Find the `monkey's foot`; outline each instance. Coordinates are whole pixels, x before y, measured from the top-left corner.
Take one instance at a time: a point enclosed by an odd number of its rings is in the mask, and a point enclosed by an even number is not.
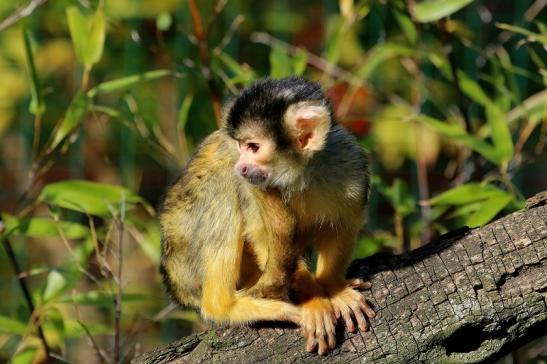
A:
[[[306,350],[311,353],[317,348],[318,353],[323,356],[329,350],[333,349],[336,344],[335,334],[336,318],[331,303],[328,299],[320,297],[314,297],[301,305],[301,311],[302,317],[301,326],[303,334],[306,339]]]
[[[371,284],[360,279],[353,279],[348,281],[346,287],[333,294],[330,301],[334,309],[334,312],[337,319],[342,317],[349,332],[355,332],[356,328],[353,319],[354,318],[360,330],[364,331],[368,330],[368,326],[366,318],[371,318],[375,317],[375,313],[367,302],[363,294],[357,290],[365,290],[371,288]]]

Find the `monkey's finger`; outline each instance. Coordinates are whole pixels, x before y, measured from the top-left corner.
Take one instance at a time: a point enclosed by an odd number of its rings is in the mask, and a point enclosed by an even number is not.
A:
[[[334,349],[335,345],[336,345],[335,330],[335,323],[330,320],[326,323],[326,328],[328,344],[329,349]]]
[[[368,326],[364,312],[361,309],[361,307],[356,307],[353,309],[353,313],[358,325],[360,331],[367,331],[368,327]]]
[[[335,319],[338,320],[340,318],[341,314],[340,309],[339,311],[338,307],[334,307],[334,311]]]
[[[358,278],[352,280],[349,285],[353,288],[359,290],[367,290],[371,288],[372,286],[372,284],[371,283],[367,281],[362,281],[364,280]]]
[[[366,301],[363,296],[363,302],[361,306],[363,311],[367,317],[372,318],[373,318],[377,315],[376,314],[374,311]]]
[[[306,349],[309,352],[313,352],[315,349],[317,345],[317,342],[314,336],[313,335],[309,335],[307,338]]]
[[[327,352],[329,347],[327,341],[326,341],[324,336],[322,336],[317,339],[318,341],[319,346],[318,347],[318,354],[321,355],[325,355]]]
[[[349,331],[353,333],[354,333],[356,329],[350,313],[350,310],[347,308],[345,308],[341,310],[341,313],[346,326],[348,330]]]

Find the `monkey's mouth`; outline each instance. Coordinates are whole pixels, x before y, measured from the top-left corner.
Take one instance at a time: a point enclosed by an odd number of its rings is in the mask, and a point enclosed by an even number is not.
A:
[[[261,186],[265,186],[268,179],[266,174],[260,173],[254,173],[256,174],[251,174],[244,177],[248,182],[254,185]]]

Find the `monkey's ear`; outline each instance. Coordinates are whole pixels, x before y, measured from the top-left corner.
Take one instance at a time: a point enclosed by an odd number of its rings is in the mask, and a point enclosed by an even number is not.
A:
[[[331,123],[329,110],[326,105],[306,102],[291,105],[287,110],[285,114],[285,121],[287,129],[295,143],[296,147],[302,154],[310,156],[323,148]]]

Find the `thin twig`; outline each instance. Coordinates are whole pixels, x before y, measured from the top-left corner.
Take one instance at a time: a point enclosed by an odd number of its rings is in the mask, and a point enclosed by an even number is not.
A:
[[[279,46],[285,49],[289,55],[293,56],[299,52],[304,52],[307,56],[307,63],[312,66],[332,76],[337,79],[341,80],[353,85],[359,86],[363,85],[363,81],[358,77],[350,72],[348,72],[337,66],[331,63],[325,59],[314,54],[301,47],[297,47],[276,38],[265,32],[256,32],[250,35],[251,41],[267,45],[271,47],[274,46]]]
[[[47,0],[31,0],[27,5],[23,5],[18,8],[15,12],[0,22],[0,32],[6,29],[14,24],[19,20],[32,14],[35,9],[47,2]]]
[[[207,41],[207,34],[205,33],[201,16],[195,0],[189,0],[188,3],[190,10],[193,25],[194,35],[198,41],[199,55],[202,66],[202,73],[206,80],[212,100],[212,104],[217,126],[221,127],[221,101],[220,92],[212,76],[210,58]]]
[[[7,237],[2,236],[5,230],[4,223],[0,221],[0,240],[1,240],[7,255],[10,261],[16,277],[24,296],[27,305],[31,314],[31,317],[33,317],[35,310],[35,308],[26,280],[22,274],[23,272],[20,267],[14,252],[10,243]],[[44,347],[46,354],[47,359],[51,356],[52,352],[48,344],[46,339],[41,325],[38,319],[33,319],[35,322],[39,337]]]
[[[115,363],[121,363],[120,347],[121,327],[122,304],[123,288],[122,280],[123,248],[124,221],[125,219],[125,193],[122,193],[121,209],[120,214],[116,219],[118,230],[118,272],[117,280],[118,290],[115,299],[115,350],[114,359]]]

